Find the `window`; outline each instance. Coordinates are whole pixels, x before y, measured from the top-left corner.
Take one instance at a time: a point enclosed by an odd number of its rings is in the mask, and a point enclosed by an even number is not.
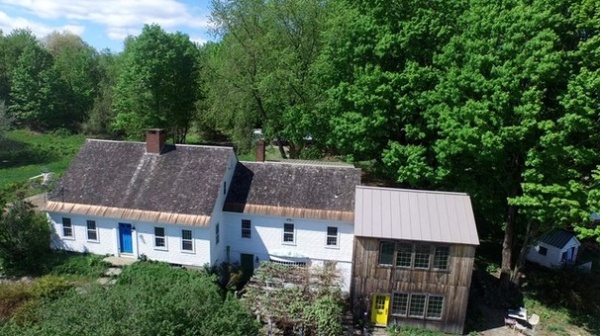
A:
[[[391,242],[380,242],[379,257],[379,264],[382,265],[393,265],[394,251],[395,247],[395,243]]]
[[[193,251],[193,247],[192,232],[191,230],[182,230],[182,250],[187,251]]]
[[[407,314],[408,302],[409,298],[409,294],[403,293],[393,293],[392,304],[392,315],[402,316],[406,316]]]
[[[90,240],[96,241],[98,240],[96,222],[93,220],[87,220],[87,239]]]
[[[397,247],[396,260],[396,267],[410,268],[412,264],[412,245],[410,244],[402,243],[398,243]]]
[[[546,256],[548,251],[546,247],[540,246],[538,252],[541,255]]]
[[[447,270],[448,268],[449,252],[449,247],[445,246],[436,246],[434,250],[434,255],[433,268],[439,270]]]
[[[284,224],[283,241],[285,243],[294,243],[295,241],[295,235],[294,228],[294,224],[290,223],[286,223]]]
[[[154,231],[155,239],[154,241],[155,247],[164,248],[166,247],[165,233],[165,229],[162,227],[154,227]]]
[[[73,231],[72,227],[71,220],[70,218],[64,218],[63,216],[62,220],[63,228],[63,237],[73,237]]]
[[[241,223],[241,237],[244,238],[251,238],[251,221],[249,220],[242,220]]]
[[[428,269],[430,267],[429,262],[430,264],[430,246],[428,245],[417,245],[416,244],[415,249],[414,268],[424,269]]]
[[[326,246],[338,246],[338,228],[336,227],[327,227],[327,233],[326,242]]]
[[[426,296],[425,294],[412,294],[410,299],[409,316],[412,317],[424,317]]]
[[[216,240],[215,238],[216,244],[219,244],[220,239],[219,224],[218,222],[216,225]]]
[[[444,298],[441,296],[432,296],[430,295],[428,299],[427,311],[426,318],[433,319],[441,319],[442,315],[443,307],[443,302]]]

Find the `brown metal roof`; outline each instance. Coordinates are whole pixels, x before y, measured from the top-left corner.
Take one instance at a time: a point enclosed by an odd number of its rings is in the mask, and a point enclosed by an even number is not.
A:
[[[461,193],[426,191],[403,189],[380,188],[361,186],[357,186],[356,190],[355,213],[355,235],[358,236],[420,241],[460,244],[479,245],[479,241],[470,198],[467,194]]]
[[[211,216],[225,174],[230,161],[235,155],[232,148],[203,146],[169,145],[164,154],[146,154],[146,143],[117,141],[87,140],[54,190],[48,201],[72,204],[105,207],[112,209],[126,209],[146,211],[157,214],[207,216]]]

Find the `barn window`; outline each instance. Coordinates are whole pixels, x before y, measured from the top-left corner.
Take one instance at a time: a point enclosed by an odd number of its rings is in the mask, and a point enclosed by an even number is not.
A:
[[[193,247],[192,232],[191,230],[184,230],[186,229],[182,230],[182,250],[187,251],[193,251]]]
[[[379,253],[379,264],[382,265],[393,265],[394,253],[395,247],[395,243],[393,242],[380,242]]]
[[[430,265],[430,251],[431,249],[429,245],[417,245],[416,244],[415,249],[414,268],[425,269],[429,269]]]
[[[407,311],[409,298],[409,294],[405,293],[393,293],[392,308],[392,315],[402,316],[406,316],[407,315]]]
[[[540,246],[538,252],[541,255],[546,256],[548,251],[546,247]]]
[[[87,220],[87,238],[88,240],[97,241],[98,239],[96,223],[94,220]]]
[[[448,268],[449,252],[449,247],[445,246],[436,246],[434,249],[434,255],[433,268],[437,270],[447,270]]]
[[[431,319],[441,319],[442,315],[444,298],[441,296],[434,296],[430,295],[428,299],[427,311],[426,318]]]
[[[249,220],[242,220],[241,223],[241,237],[244,238],[251,238],[251,221]]]
[[[166,248],[165,231],[164,227],[154,227],[154,235],[155,237],[154,242],[154,246],[160,248]]]
[[[412,265],[412,252],[413,248],[412,244],[400,243],[397,244],[396,261],[396,266],[399,267],[406,268],[410,268]]]
[[[412,294],[410,298],[409,315],[411,317],[424,317],[425,309],[425,304],[427,295],[423,294]]]
[[[73,237],[73,232],[71,220],[72,219],[68,218],[63,217],[62,219],[63,231],[63,237]]]

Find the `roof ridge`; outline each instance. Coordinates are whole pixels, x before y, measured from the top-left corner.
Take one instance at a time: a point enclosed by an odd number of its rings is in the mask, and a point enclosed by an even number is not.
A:
[[[418,193],[429,194],[440,194],[444,195],[465,196],[469,197],[468,193],[462,192],[440,191],[429,190],[413,189],[400,188],[382,187],[363,185],[357,185],[356,188],[365,189],[380,190],[384,190],[402,192]]]
[[[233,147],[225,146],[204,145],[182,144],[172,144],[166,143],[166,145],[169,145],[177,147],[181,147],[204,148],[215,148],[229,150],[233,150]],[[107,139],[86,138],[86,141],[95,142],[111,142],[115,143],[136,144],[146,144],[146,142],[140,141],[117,140]]]
[[[275,161],[266,161],[262,162],[254,161],[239,161],[240,163],[247,164],[247,163],[254,164],[266,164],[279,165],[302,166],[311,166],[329,168],[336,168],[355,169],[359,170],[361,169],[349,164],[335,164],[323,163],[321,164],[317,162],[313,163],[303,162],[297,162]]]

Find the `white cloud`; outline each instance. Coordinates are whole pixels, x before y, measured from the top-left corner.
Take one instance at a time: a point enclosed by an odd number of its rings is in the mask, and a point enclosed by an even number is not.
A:
[[[0,0],[0,3],[8,4],[16,8],[24,9],[33,15],[45,19],[65,19],[71,22],[86,21],[105,26],[107,35],[112,39],[120,40],[134,32],[139,32],[142,25],[156,23],[165,29],[170,31],[177,27],[185,27],[195,29],[206,29],[212,26],[206,12],[201,15],[194,14],[192,9],[185,4],[176,0],[106,0],[102,1],[92,0]]]
[[[41,38],[54,31],[68,31],[81,36],[85,31],[85,27],[80,25],[71,25],[53,26],[47,25],[37,22],[31,21],[22,17],[11,17],[4,12],[0,11],[0,29],[8,35],[12,30],[22,28],[29,28],[37,38]]]
[[[194,36],[195,37],[190,37],[190,40],[195,43],[199,45],[203,45],[209,41],[208,39],[202,37]]]

